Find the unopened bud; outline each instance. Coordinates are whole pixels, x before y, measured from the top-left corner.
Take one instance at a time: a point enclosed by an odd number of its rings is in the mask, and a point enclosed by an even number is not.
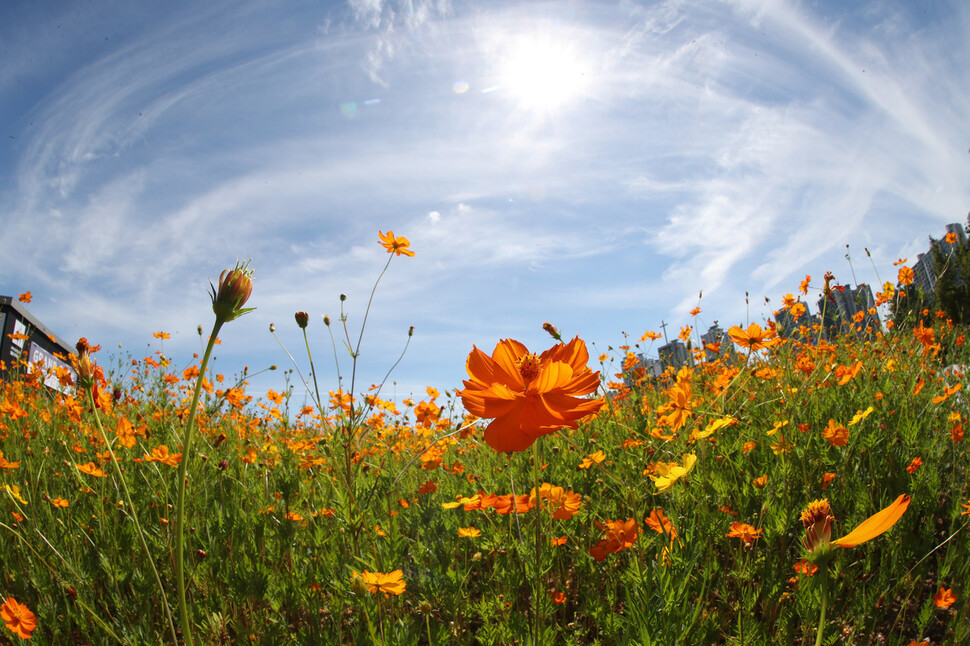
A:
[[[93,387],[95,382],[95,364],[91,357],[88,343],[86,339],[82,337],[76,344],[76,348],[78,355],[78,384],[82,389],[87,390]]]
[[[414,325],[410,326],[408,334],[409,337],[413,336],[414,330]]]
[[[272,364],[269,369],[271,371],[279,370],[278,369],[278,365],[276,364]]]
[[[197,332],[200,337],[203,335],[203,328],[201,324],[200,323],[197,327]]]
[[[269,329],[271,333],[275,333],[275,324],[270,322]]]
[[[329,327],[331,323],[331,319],[328,315],[324,315],[323,317],[323,321],[326,326]]]
[[[340,294],[340,296],[339,297],[341,302],[347,301],[346,300],[347,296],[345,295],[347,294]]]
[[[305,329],[308,325],[308,320],[309,316],[307,312],[303,311],[299,311],[294,314],[295,320],[297,324],[301,329]]]
[[[562,341],[560,333],[558,329],[549,322],[544,322],[542,328],[551,336],[558,341]]]
[[[238,263],[233,269],[223,271],[220,276],[218,289],[210,284],[213,310],[218,321],[223,322],[231,321],[252,310],[253,308],[243,309],[245,304],[251,295],[253,287],[252,277],[253,273],[248,262],[242,264]]]

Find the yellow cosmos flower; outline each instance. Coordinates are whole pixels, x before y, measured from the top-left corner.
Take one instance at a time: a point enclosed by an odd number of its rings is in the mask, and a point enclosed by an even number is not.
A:
[[[697,458],[695,454],[685,454],[681,464],[675,462],[669,463],[660,462],[655,464],[656,475],[650,476],[659,492],[666,491],[675,484],[677,480],[687,475],[693,468],[696,462]]]

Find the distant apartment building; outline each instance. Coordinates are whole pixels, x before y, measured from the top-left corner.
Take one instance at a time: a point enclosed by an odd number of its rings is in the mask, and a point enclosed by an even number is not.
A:
[[[774,318],[778,335],[782,337],[808,342],[814,342],[818,337],[814,332],[821,323],[821,318],[816,314],[811,314],[808,304],[800,300],[796,304],[801,304],[806,311],[796,318],[789,308],[783,308],[774,313]]]
[[[716,320],[713,325],[701,337],[704,347],[705,359],[709,362],[714,362],[720,358],[727,357],[732,351],[732,342],[727,332],[720,328]],[[712,349],[715,346],[717,350]]]
[[[817,303],[820,314],[822,326],[829,337],[851,332],[861,335],[879,330],[881,324],[875,309],[875,302],[872,291],[868,284],[862,283],[853,288],[848,285],[833,287],[828,296],[822,295]]]
[[[678,370],[683,367],[688,366],[692,367],[694,363],[692,354],[684,343],[678,339],[676,339],[668,343],[658,349],[658,353],[663,369],[672,368]]]
[[[958,223],[952,223],[945,226],[946,233],[942,239],[936,240],[930,237],[930,246],[927,252],[918,254],[916,263],[911,267],[914,274],[913,285],[925,295],[929,296],[935,293],[937,280],[944,267],[937,267],[935,258],[934,249],[938,249],[945,261],[953,257],[957,250],[958,246],[965,245],[967,241],[966,233],[963,226]],[[958,240],[954,243],[946,242],[946,235],[953,233]],[[963,277],[958,277],[958,280],[963,280]]]

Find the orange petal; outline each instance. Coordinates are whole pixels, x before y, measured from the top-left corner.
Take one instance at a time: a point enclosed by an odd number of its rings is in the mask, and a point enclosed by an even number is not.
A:
[[[514,416],[510,415],[493,420],[486,429],[484,435],[485,442],[497,452],[515,452],[522,451],[532,446],[537,437],[526,434],[520,429],[517,421]]]
[[[863,522],[856,528],[848,534],[832,542],[831,545],[847,548],[854,547],[880,535],[892,527],[901,517],[908,507],[911,499],[908,495],[902,494],[895,501]]]

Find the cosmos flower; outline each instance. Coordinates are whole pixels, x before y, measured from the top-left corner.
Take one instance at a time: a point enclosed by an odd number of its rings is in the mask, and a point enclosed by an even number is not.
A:
[[[35,615],[28,609],[26,605],[18,603],[13,597],[7,597],[6,601],[0,608],[0,617],[5,623],[7,628],[19,637],[23,639],[30,639],[32,631],[36,629],[37,623]]]
[[[388,253],[393,253],[398,256],[403,255],[412,257],[416,254],[408,248],[410,244],[408,239],[404,237],[395,237],[393,231],[389,231],[385,234],[379,231],[380,244],[386,249]]]
[[[933,597],[933,601],[936,606],[940,608],[949,608],[957,599],[956,595],[953,593],[952,589],[945,589],[941,586],[938,591]]]
[[[520,342],[510,339],[500,341],[490,357],[474,346],[465,365],[470,378],[464,381],[465,389],[458,392],[466,409],[480,418],[494,418],[483,434],[486,443],[500,453],[526,450],[540,437],[564,428],[577,429],[580,420],[597,412],[605,403],[603,399],[587,399],[581,396],[594,392],[599,387],[599,373],[590,371],[586,364],[589,358],[584,342],[577,337],[567,344],[558,344],[538,355],[532,353]]]
[[[770,330],[763,329],[756,323],[751,323],[746,330],[738,326],[733,326],[729,328],[728,333],[732,340],[738,345],[752,352],[771,347],[779,343],[779,339],[775,338],[771,338]]]
[[[761,536],[763,529],[757,529],[749,524],[733,521],[730,530],[725,536],[741,539],[745,543],[750,545]]]
[[[383,592],[386,598],[389,594],[400,595],[405,591],[406,583],[403,579],[403,574],[402,570],[395,570],[389,573],[370,572],[366,571],[359,573],[355,571],[352,574],[352,579],[358,579],[368,586],[368,591],[374,594]]]
[[[681,464],[675,462],[669,463],[659,462],[654,465],[655,475],[649,475],[660,492],[666,491],[675,484],[677,480],[687,475],[695,465],[697,458],[695,454],[685,454]]]

